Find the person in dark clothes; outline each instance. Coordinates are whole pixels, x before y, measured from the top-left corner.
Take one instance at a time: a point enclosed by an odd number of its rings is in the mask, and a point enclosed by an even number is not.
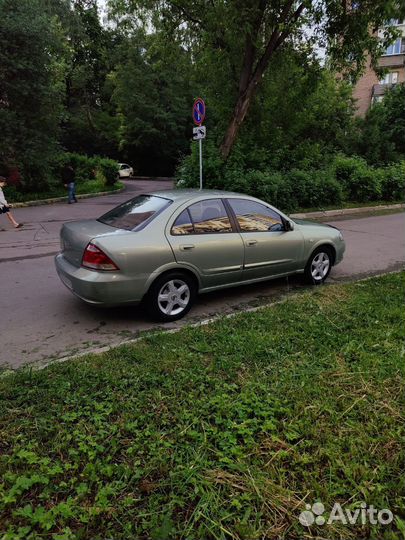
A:
[[[75,172],[72,166],[67,164],[63,167],[62,174],[62,178],[63,184],[67,187],[68,193],[68,202],[69,204],[78,202],[76,197],[75,188]]]

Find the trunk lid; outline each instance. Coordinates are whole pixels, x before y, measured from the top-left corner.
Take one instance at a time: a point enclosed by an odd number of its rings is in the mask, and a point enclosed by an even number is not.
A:
[[[91,240],[98,236],[111,233],[116,234],[117,229],[94,220],[83,220],[63,224],[60,235],[61,243],[61,251],[65,259],[75,266],[80,267],[82,261],[83,253],[86,247]]]

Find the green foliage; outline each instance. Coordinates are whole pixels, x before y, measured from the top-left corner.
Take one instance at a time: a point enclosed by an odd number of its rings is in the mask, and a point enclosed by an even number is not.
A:
[[[59,126],[62,115],[62,96],[64,85],[64,43],[57,19],[53,18],[48,9],[48,3],[43,0],[23,0],[16,2],[12,0],[0,0],[0,128],[1,132],[0,147],[0,166],[3,174],[16,167],[20,170],[22,178],[22,187],[28,190],[43,190],[47,188],[50,175],[50,164],[58,149],[57,141]]]
[[[96,169],[99,169],[102,176],[104,176],[107,185],[112,185],[116,182],[118,178],[117,174],[118,164],[116,161],[106,158],[98,158],[96,162]]]
[[[110,74],[119,58],[118,51],[120,40],[117,33],[101,24],[98,6],[96,0],[87,0],[74,2],[73,8],[63,22],[63,28],[70,46],[67,58],[66,81],[66,107],[62,129],[61,141],[63,146],[70,151],[93,155],[98,154],[108,154],[113,157],[118,157],[118,137],[119,121],[115,108],[111,102],[111,97],[114,89],[110,80]]]
[[[245,157],[235,149],[230,159],[226,163],[221,160],[217,151],[212,143],[206,143],[205,148],[205,176],[204,185],[209,188],[216,188],[245,193],[261,198],[287,212],[305,208],[321,208],[333,205],[337,207],[349,202],[363,203],[369,201],[403,201],[405,197],[405,163],[403,162],[386,167],[375,168],[369,165],[363,158],[339,154],[330,159],[330,163],[318,169],[306,168],[294,168],[290,170],[278,171],[267,167],[263,170],[245,169]],[[177,187],[198,187],[198,156],[196,150],[190,156],[186,158],[178,170]]]
[[[190,90],[188,71],[191,67],[189,55],[183,49],[173,44],[160,42],[157,35],[143,35],[139,32],[133,37],[128,39],[121,51],[122,55],[113,75],[115,88],[113,98],[120,113],[119,143],[120,149],[126,160],[135,162],[138,170],[147,171],[151,174],[167,174],[173,171],[181,154],[187,152],[191,133],[191,110],[193,97]]]
[[[376,200],[381,196],[379,173],[369,167],[364,159],[337,154],[343,151],[351,151],[347,134],[355,132],[357,128],[352,115],[351,89],[345,83],[336,81],[334,77],[304,52],[287,51],[273,59],[273,69],[267,72],[259,97],[258,103],[253,107],[230,157],[226,163],[220,157],[215,140],[216,127],[209,128],[209,138],[204,144],[204,177],[206,186],[240,191],[262,198],[287,211],[308,207],[338,206],[349,200],[361,202]],[[178,185],[198,186],[198,158],[197,145],[193,144],[191,154],[184,159],[178,170],[177,177],[182,182]]]
[[[111,159],[98,156],[88,157],[88,156],[75,153],[64,153],[59,156],[55,166],[55,174],[61,178],[61,171],[64,165],[67,164],[71,165],[75,171],[75,177],[78,184],[85,182],[91,179],[97,179],[105,183],[105,185],[112,185],[117,181],[118,175],[118,163]]]
[[[405,84],[399,84],[394,87],[384,95],[383,101],[372,106],[369,110],[361,126],[361,135],[358,143],[359,151],[371,164],[387,164],[401,159],[405,159]]]
[[[333,167],[335,172],[336,178],[341,184],[349,200],[361,202],[371,200],[378,200],[381,195],[379,174],[372,167],[368,166],[364,159],[356,157],[336,156],[333,163]]]
[[[282,4],[277,0],[269,0],[261,2],[242,2],[215,0],[208,3],[202,0],[183,0],[179,6],[177,2],[170,2],[162,8],[161,0],[110,0],[110,5],[119,19],[126,18],[129,25],[133,19],[148,32],[152,23],[156,34],[168,43],[175,42],[180,48],[192,50],[195,84],[212,108],[218,128],[218,142],[222,141],[221,153],[226,160],[237,139],[238,130],[250,119],[252,109],[262,106],[257,94],[266,84],[266,74],[273,69],[275,59],[278,53],[284,54],[289,48],[304,52],[307,57],[311,57],[316,44],[326,45],[329,58],[329,65],[350,77],[357,77],[366,63],[365,49],[374,60],[397,34],[393,27],[387,27],[382,35],[369,30],[385,25],[390,18],[404,15],[405,7],[394,0],[378,0],[362,4],[360,9],[349,9],[339,0]],[[314,100],[313,108],[316,118],[317,104]],[[321,128],[329,132],[328,123]],[[310,38],[307,30],[312,29]]]
[[[328,540],[345,538],[390,540],[399,537],[403,515],[405,429],[402,414],[405,393],[403,356],[405,313],[403,307],[404,273],[351,284],[315,288],[270,308],[218,320],[214,324],[147,336],[140,342],[50,367],[43,371],[27,370],[0,377],[0,423],[2,451],[0,457],[0,521],[4,540],[58,540],[149,538],[203,540],[232,538],[237,539],[300,540],[310,531],[300,526],[298,516],[306,504],[321,500],[329,511],[336,501],[351,509],[362,500],[378,509],[389,508],[397,518],[392,525],[367,525],[328,526]],[[312,526],[312,537],[325,537],[325,526]]]
[[[405,160],[396,164],[391,165],[381,169],[381,192],[382,198],[386,200],[401,201],[401,202],[405,201]]]
[[[81,194],[102,192],[122,187],[122,183],[117,183],[118,175],[118,163],[111,159],[98,156],[89,157],[81,154],[64,152],[57,155],[49,165],[50,171],[50,179],[46,190],[21,189],[21,186],[8,185],[6,189],[7,197],[10,202],[20,202],[65,196],[67,191],[62,182],[62,169],[67,164],[71,165],[75,171],[75,176],[77,193]]]
[[[109,0],[108,9],[114,24],[102,25],[97,1],[0,0],[0,175],[19,170],[21,178],[20,193],[53,192],[55,178],[54,161],[63,161],[65,151],[95,158],[95,163],[87,162],[85,157],[76,157],[80,181],[87,181],[97,169],[111,185],[115,179],[115,164],[97,161],[100,155],[131,163],[140,174],[171,175],[179,164],[178,177],[189,183],[191,175],[197,184],[195,143],[190,144],[192,132],[191,109],[194,96],[201,95],[207,102],[207,140],[203,143],[206,186],[231,188],[264,196],[291,208],[306,202],[339,201],[346,197],[374,200],[383,181],[365,166],[357,168],[350,187],[336,184],[329,166],[337,153],[362,155],[370,165],[384,166],[405,158],[405,88],[399,86],[387,95],[383,103],[373,107],[365,121],[354,122],[351,88],[345,81],[338,81],[329,67],[352,62],[352,75],[361,68],[363,47],[376,54],[394,34],[389,28],[381,43],[368,31],[370,24],[397,16],[398,7],[394,1],[373,2],[347,14],[338,0],[307,5],[304,17],[288,26],[288,37],[281,48],[274,53],[252,99],[227,164],[221,159],[219,149],[241,91],[243,70],[251,53],[251,72],[261,56],[269,33],[279,19],[280,2],[248,3],[191,0],[163,5],[157,0]],[[314,55],[314,44],[317,39],[323,40],[332,54],[325,68]],[[310,39],[301,29],[307,27],[313,21],[314,32]]]

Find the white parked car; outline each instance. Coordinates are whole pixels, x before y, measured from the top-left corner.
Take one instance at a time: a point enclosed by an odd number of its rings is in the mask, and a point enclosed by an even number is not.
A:
[[[134,172],[133,168],[129,165],[124,163],[119,163],[119,167],[118,174],[119,178],[127,178],[133,176]]]

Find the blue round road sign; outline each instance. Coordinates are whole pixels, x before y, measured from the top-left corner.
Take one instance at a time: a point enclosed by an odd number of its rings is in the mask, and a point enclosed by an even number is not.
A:
[[[205,115],[206,109],[204,100],[201,98],[197,98],[194,103],[193,108],[193,119],[196,125],[201,125],[205,119]]]

